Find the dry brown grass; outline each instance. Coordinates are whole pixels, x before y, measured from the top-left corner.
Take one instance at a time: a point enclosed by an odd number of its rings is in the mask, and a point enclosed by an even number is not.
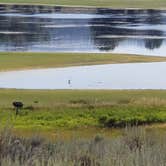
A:
[[[0,164],[7,166],[27,166],[31,165],[36,166],[86,166],[129,166],[164,166],[166,162],[166,143],[165,141],[166,137],[166,133],[160,135],[154,131],[149,133],[143,128],[128,128],[123,135],[115,138],[109,139],[98,135],[93,138],[89,139],[75,139],[68,141],[64,142],[59,140],[55,142],[48,142],[41,138],[37,136],[30,138],[26,139],[15,137],[11,134],[10,129],[0,133]]]

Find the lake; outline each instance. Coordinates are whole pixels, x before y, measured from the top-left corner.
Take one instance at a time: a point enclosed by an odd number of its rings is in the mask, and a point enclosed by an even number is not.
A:
[[[166,11],[162,10],[143,10],[134,9],[127,10],[117,9],[107,9],[101,8],[97,9],[93,8],[78,8],[35,6],[23,6],[16,5],[10,6],[4,5],[0,5],[0,51],[11,51],[42,52],[102,52],[125,53],[132,54],[151,55],[166,56],[165,52],[166,48]]]
[[[28,89],[166,89],[166,78],[162,75],[166,70],[166,62],[158,62],[156,63],[141,63],[121,64],[99,65],[90,66],[68,67],[64,68],[50,69],[41,69],[18,71],[0,72],[0,88],[5,88]]]

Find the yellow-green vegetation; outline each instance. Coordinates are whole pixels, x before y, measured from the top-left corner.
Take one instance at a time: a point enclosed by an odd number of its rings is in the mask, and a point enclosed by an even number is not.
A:
[[[4,52],[0,53],[0,71],[11,70],[17,70],[33,68],[39,68],[60,67],[72,66],[87,65],[105,64],[118,63],[123,63],[142,62],[157,62],[166,61],[166,57],[146,56],[137,55],[117,54],[113,54],[109,53],[105,54],[89,53],[25,53],[19,52],[21,53],[9,52]]]
[[[84,127],[122,127],[126,125],[126,124],[131,125],[149,124],[159,122],[166,122],[166,91],[148,90],[129,91],[123,90],[112,90],[108,91],[100,90],[87,90],[83,91],[77,90],[69,90],[65,91],[59,90],[52,91],[30,90],[0,90],[0,116],[1,124],[5,124],[9,122],[14,125],[14,128],[19,129],[32,129],[51,130],[59,128],[64,128],[68,129]],[[20,111],[20,114],[16,117],[13,109],[12,108],[12,101],[21,101],[25,104],[24,109]]]
[[[42,5],[40,4],[47,5],[58,5],[75,6],[86,6],[99,7],[103,7],[120,8],[166,8],[166,4],[165,0],[81,0],[83,1],[75,0],[57,0],[59,1],[53,0],[16,0],[0,0],[0,3],[18,4],[35,4]]]
[[[96,107],[90,106],[86,108],[57,108],[37,110],[33,107],[29,107],[25,109],[20,111],[20,113],[16,118],[14,111],[8,110],[1,111],[1,124],[5,125],[10,122],[15,129],[28,129],[33,131],[34,129],[39,130],[44,130],[67,129],[81,128],[90,127],[124,127],[128,125],[139,125],[157,123],[166,122],[166,110],[165,112],[166,107],[152,107],[132,106],[120,105],[122,106],[102,107]]]

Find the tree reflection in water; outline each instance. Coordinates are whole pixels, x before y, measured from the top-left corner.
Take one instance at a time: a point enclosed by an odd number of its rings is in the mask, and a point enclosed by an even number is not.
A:
[[[57,7],[39,6],[23,6],[16,5],[10,6],[4,5],[0,5],[0,51],[51,51],[56,52],[71,51],[79,51],[110,52],[121,46],[122,47],[124,43],[129,47],[135,45],[136,47],[152,50],[161,48],[165,44],[166,30],[161,27],[166,25],[165,11],[151,10],[128,10],[98,9],[89,9]],[[59,17],[52,18],[50,14],[71,14],[71,17],[57,18]],[[91,17],[79,18],[72,18],[72,14],[89,14]],[[43,14],[48,14],[48,16],[44,18]],[[36,17],[36,15],[40,15],[43,17]]]
[[[91,31],[96,47],[102,51],[108,51],[113,50],[123,41],[131,41],[132,39],[133,43],[135,43],[142,45],[141,43],[144,43],[145,48],[150,49],[160,48],[162,44],[163,40],[162,38],[153,38],[153,36],[156,36],[161,37],[164,35],[163,31],[159,30],[153,30],[145,28],[144,29],[142,28],[138,29],[138,27],[143,25],[144,24],[149,26],[154,25],[158,25],[166,23],[166,21],[162,16],[160,11],[152,10],[113,10],[99,9],[98,11],[97,9],[97,14],[103,15],[107,15],[107,17],[103,17],[99,19],[97,18],[92,19],[91,22],[92,25],[94,24],[99,26],[92,26],[91,27]]]

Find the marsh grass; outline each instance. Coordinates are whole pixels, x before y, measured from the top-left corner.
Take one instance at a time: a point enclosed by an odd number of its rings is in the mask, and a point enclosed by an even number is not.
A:
[[[101,135],[97,135],[90,139],[83,139],[73,138],[72,140],[66,141],[57,140],[53,142],[49,142],[38,136],[37,135],[30,138],[25,138],[17,137],[12,134],[10,130],[1,131],[0,136],[0,164],[8,166],[20,166],[24,165],[27,166],[31,165],[36,166],[86,166],[109,166],[107,165],[116,166],[164,166],[166,162],[166,143],[165,141],[166,137],[166,133],[160,135],[154,132],[149,133],[143,128],[126,128],[125,133],[122,135],[115,138],[106,138]]]
[[[52,130],[60,128],[65,129],[69,129],[89,127],[99,127],[105,128],[110,127],[108,128],[119,127],[124,127],[128,125],[135,126],[156,123],[162,123],[166,122],[166,106],[157,106],[123,105],[118,105],[102,107],[97,107],[93,105],[85,105],[77,107],[68,107],[60,108],[44,109],[40,108],[36,109],[33,106],[33,109],[29,109],[29,107],[20,111],[20,112],[16,117],[14,110],[5,109],[0,111],[0,116],[1,124],[5,125],[8,120],[13,125],[15,129],[34,129],[36,128],[40,130]]]
[[[52,109],[60,107],[66,108],[79,107],[85,107],[88,105],[92,105],[96,107],[103,107],[120,105],[153,106],[166,106],[166,91],[164,90],[27,90],[5,89],[0,89],[0,108],[7,108],[9,109],[13,108],[12,103],[14,101],[22,101],[25,105],[25,107],[33,107],[36,109]]]
[[[126,125],[130,125],[134,126],[141,125],[156,123],[162,123],[166,122],[166,95],[165,91],[157,91],[153,90],[141,91],[121,91],[115,90],[109,91],[95,90],[89,91],[91,90],[79,91],[75,90],[59,91],[24,90],[0,90],[0,118],[1,124],[5,125],[9,121],[14,125],[15,129],[33,129],[37,128],[41,130],[51,130],[59,128],[64,128],[68,129],[90,127],[125,127]],[[15,117],[14,109],[11,103],[16,100],[24,102],[24,109],[22,109],[17,117]]]

